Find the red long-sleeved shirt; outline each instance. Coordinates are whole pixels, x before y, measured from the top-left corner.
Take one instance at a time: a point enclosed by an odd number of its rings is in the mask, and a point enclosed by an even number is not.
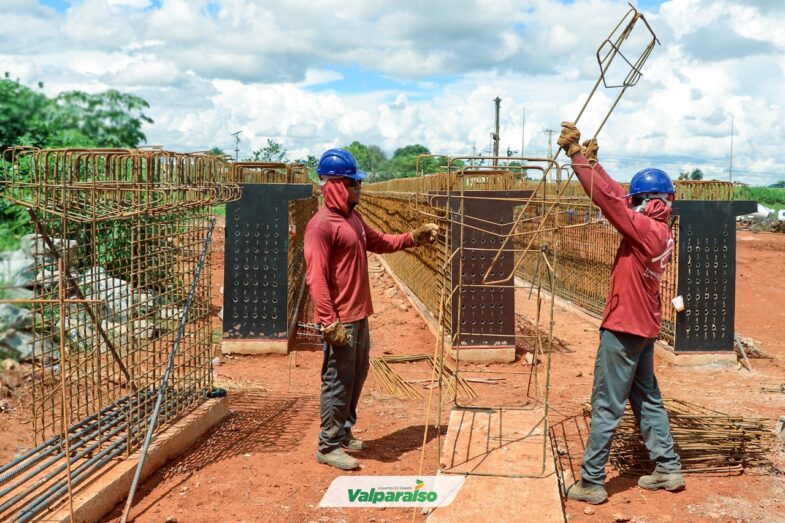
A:
[[[612,225],[621,233],[622,237],[612,268],[609,291],[604,312],[602,327],[647,338],[657,338],[661,324],[660,280],[670,259],[674,245],[668,221],[672,210],[662,200],[650,200],[642,214],[628,207],[623,188],[607,174],[599,163],[592,168],[583,154],[572,156],[572,166],[584,189]]]
[[[324,325],[329,325],[337,319],[345,323],[358,321],[371,315],[373,311],[370,289],[366,251],[377,253],[388,253],[414,246],[411,233],[395,235],[380,233],[367,225],[357,211],[348,206],[348,191],[342,183],[328,182],[321,189],[326,203],[307,224],[304,241],[304,252],[306,264],[306,279],[314,305],[316,321]]]

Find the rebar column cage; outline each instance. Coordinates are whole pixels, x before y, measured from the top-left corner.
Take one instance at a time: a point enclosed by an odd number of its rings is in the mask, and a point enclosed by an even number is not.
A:
[[[205,154],[183,154],[161,150],[12,148],[3,154],[2,196],[27,209],[36,233],[23,238],[34,259],[34,278],[26,284],[35,293],[29,304],[34,320],[32,358],[36,368],[30,385],[34,450],[3,467],[0,514],[13,510],[18,521],[27,521],[78,486],[111,459],[127,456],[141,444],[176,332],[184,313],[187,319],[156,427],[159,431],[186,410],[200,403],[212,389],[212,352],[215,341],[211,321],[211,285],[209,260],[197,283],[191,308],[183,310],[199,258],[206,243],[213,206],[238,199],[241,188],[228,180],[228,165],[220,158]]]

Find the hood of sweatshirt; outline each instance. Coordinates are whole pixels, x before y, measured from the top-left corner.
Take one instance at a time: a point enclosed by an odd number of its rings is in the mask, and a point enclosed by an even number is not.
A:
[[[663,222],[667,222],[673,210],[663,201],[659,199],[651,199],[647,204],[643,214],[655,220]]]
[[[327,208],[337,213],[348,217],[351,210],[348,202],[349,196],[348,190],[340,180],[333,181],[329,181],[320,187]]]

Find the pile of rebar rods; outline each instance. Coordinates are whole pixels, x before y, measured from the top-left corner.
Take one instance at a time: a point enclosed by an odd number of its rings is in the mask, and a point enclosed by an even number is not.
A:
[[[456,394],[463,399],[475,399],[478,395],[469,383],[460,375],[456,375],[455,369],[448,362],[443,361],[442,365],[437,366],[437,362],[431,355],[415,355],[387,356],[374,358],[370,360],[372,372],[379,385],[397,399],[424,399],[423,394],[413,387],[410,382],[391,368],[390,363],[409,363],[421,361],[427,361],[430,370],[437,368],[436,381],[440,379],[445,391],[445,398],[453,398]],[[442,375],[439,379],[439,370]]]
[[[708,409],[692,403],[674,399],[665,399],[664,404],[669,416],[675,446],[685,473],[741,473],[744,469],[752,467],[765,467],[771,464],[766,456],[773,438],[764,418],[734,416]],[[639,475],[652,473],[654,466],[644,445],[635,418],[628,407],[617,429],[611,450],[610,462],[623,475]],[[585,405],[585,414],[591,416],[591,405]]]

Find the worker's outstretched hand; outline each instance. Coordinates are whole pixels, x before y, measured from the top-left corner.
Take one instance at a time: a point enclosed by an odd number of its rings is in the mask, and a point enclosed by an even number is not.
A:
[[[562,124],[562,129],[559,137],[556,143],[571,157],[578,153],[582,152],[580,141],[580,132],[577,128],[574,123],[565,121]]]
[[[339,319],[329,325],[322,327],[322,334],[325,341],[332,346],[342,346],[347,345],[348,341],[347,333],[343,325]]]
[[[414,243],[418,246],[425,244],[432,244],[436,242],[438,233],[438,225],[433,223],[426,223],[411,232]]]
[[[583,152],[589,162],[593,164],[597,163],[598,144],[596,138],[592,138],[583,142]]]

